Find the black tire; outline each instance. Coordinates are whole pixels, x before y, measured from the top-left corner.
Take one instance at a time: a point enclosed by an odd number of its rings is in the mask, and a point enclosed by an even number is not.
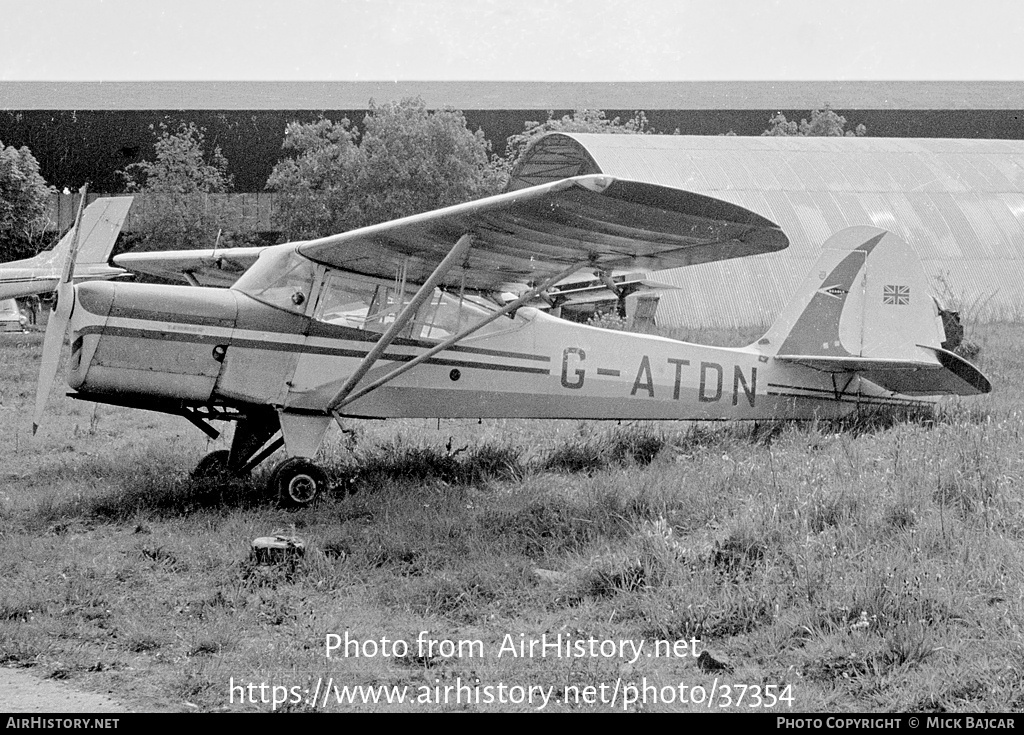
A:
[[[293,457],[282,462],[272,472],[269,481],[269,490],[278,496],[280,506],[288,508],[299,508],[308,507],[314,504],[327,487],[328,481],[326,474],[321,468],[307,458]]]
[[[191,474],[191,478],[195,481],[213,481],[226,479],[231,476],[228,467],[228,462],[230,454],[229,450],[216,450],[206,455],[197,465]]]

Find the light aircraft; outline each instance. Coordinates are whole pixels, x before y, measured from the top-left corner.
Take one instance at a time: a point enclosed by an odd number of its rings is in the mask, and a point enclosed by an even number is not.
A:
[[[945,335],[922,268],[911,248],[891,232],[866,226],[842,230],[827,241],[818,265],[764,337],[746,348],[718,348],[567,322],[526,304],[583,268],[611,279],[628,270],[654,270],[777,251],[789,245],[778,225],[742,207],[693,193],[596,174],[557,181],[327,237],[263,248],[230,289],[64,280],[46,337],[35,414],[38,425],[68,327],[72,334],[68,381],[74,398],[181,415],[212,437],[214,420],[237,422],[230,449],[208,454],[195,471],[246,474],[283,446],[287,457],[270,472],[270,486],[286,506],[312,504],[328,481],[313,459],[332,420],[391,417],[760,420],[840,417],[864,407],[923,405],[944,394],[969,395],[990,392],[990,382],[970,363],[940,347]],[[225,272],[221,262],[182,263],[180,252],[159,256],[198,271],[205,267]],[[519,293],[507,302],[494,294]]]
[[[69,252],[76,246],[78,254],[74,269],[74,282],[109,279],[127,275],[127,270],[109,266],[108,261],[134,197],[102,197],[83,208],[85,194],[83,189],[75,224],[51,250],[45,251],[31,258],[0,264],[0,300],[49,293],[55,290]]]

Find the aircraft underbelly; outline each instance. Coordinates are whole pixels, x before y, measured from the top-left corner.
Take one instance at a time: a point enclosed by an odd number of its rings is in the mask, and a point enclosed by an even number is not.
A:
[[[148,369],[128,369],[124,367],[107,367],[95,364],[89,368],[88,383],[76,387],[89,393],[104,394],[139,395],[162,397],[191,402],[204,403],[208,401],[215,381],[215,376],[203,376],[192,374],[173,373]]]
[[[600,395],[566,395],[555,389],[547,391],[537,387],[534,392],[518,391],[511,385],[502,390],[385,386],[347,406],[344,413],[354,417],[459,418],[502,418],[624,420],[796,420],[839,418],[860,409],[887,406],[904,406],[917,404],[901,398],[853,394],[837,395],[823,388],[798,394],[757,396],[755,405],[733,405],[730,397],[705,403],[672,399],[670,389],[665,390],[663,399],[654,398],[629,396],[629,386],[616,397],[608,395],[613,390],[601,391]]]

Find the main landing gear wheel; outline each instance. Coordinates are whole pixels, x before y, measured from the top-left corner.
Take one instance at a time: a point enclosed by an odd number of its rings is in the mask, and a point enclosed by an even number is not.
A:
[[[294,457],[284,461],[272,471],[269,481],[269,491],[278,495],[279,501],[283,507],[298,508],[311,506],[326,489],[328,480],[324,471],[308,459],[300,457]]]
[[[225,479],[229,477],[228,462],[230,454],[229,450],[216,450],[203,457],[197,465],[191,474],[191,478],[196,481],[211,481]]]
[[[216,450],[203,457],[192,472],[191,477],[193,481],[202,482],[214,482],[238,479],[247,475],[231,469],[229,464],[230,450]]]

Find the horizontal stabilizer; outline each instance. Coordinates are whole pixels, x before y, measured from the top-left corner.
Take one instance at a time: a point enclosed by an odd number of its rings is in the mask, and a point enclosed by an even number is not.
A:
[[[778,355],[776,359],[831,373],[855,373],[889,391],[906,395],[976,395],[991,392],[991,385],[987,378],[975,367],[954,353],[938,348],[918,345],[934,356],[934,360],[916,360],[845,356],[841,357],[802,355]]]
[[[989,393],[992,389],[990,381],[978,368],[958,355],[945,349],[934,347],[923,347],[935,354],[942,364],[944,369],[943,373],[951,389],[944,391],[949,394],[962,395],[971,395]]]

